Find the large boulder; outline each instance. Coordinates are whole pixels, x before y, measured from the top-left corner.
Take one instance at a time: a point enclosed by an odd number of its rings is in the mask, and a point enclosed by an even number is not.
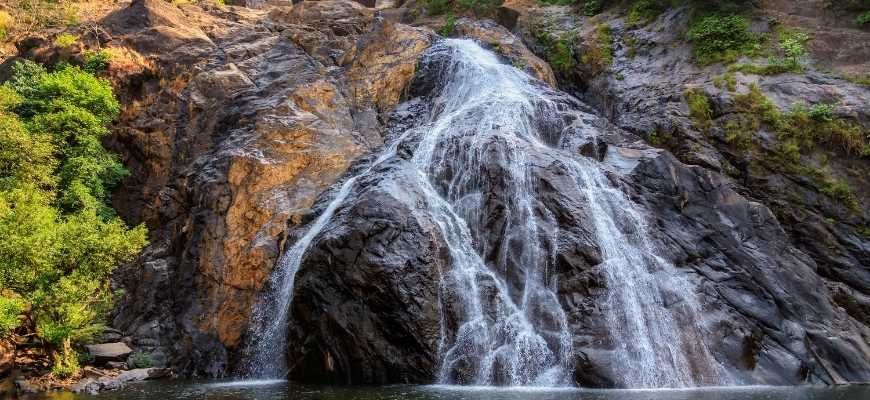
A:
[[[89,354],[94,357],[95,361],[101,363],[111,361],[124,361],[133,351],[128,345],[122,342],[115,342],[113,343],[108,343],[87,345],[85,346]]]

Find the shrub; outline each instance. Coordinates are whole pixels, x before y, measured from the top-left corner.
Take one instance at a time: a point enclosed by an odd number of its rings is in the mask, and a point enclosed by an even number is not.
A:
[[[440,35],[445,37],[449,37],[452,33],[455,27],[456,21],[456,17],[452,14],[448,16],[444,26],[438,31]]]
[[[25,304],[21,299],[16,297],[12,294],[4,294],[0,298],[0,338],[5,336],[19,325],[19,316],[24,310]]]
[[[67,33],[62,33],[57,35],[54,42],[54,45],[61,48],[68,48],[72,46],[77,41],[77,37],[71,34]]]
[[[747,53],[757,47],[757,39],[748,30],[748,21],[744,17],[737,15],[722,16],[718,15],[710,15],[693,24],[688,32],[688,37],[693,43],[693,52],[696,60],[703,65],[723,61],[732,61],[741,54]]]
[[[775,75],[785,73],[799,73],[803,72],[803,66],[798,63],[793,62],[789,59],[770,57],[766,65],[749,64],[747,63],[735,64],[728,67],[728,71],[733,72],[740,72],[748,74],[765,75]]]
[[[556,35],[547,31],[546,29],[536,29],[536,39],[544,48],[544,52],[546,60],[553,68],[557,72],[566,73],[573,69],[577,64],[574,54],[574,44],[575,38],[573,34],[568,34]]]
[[[611,27],[603,22],[596,25],[591,37],[586,40],[587,50],[581,58],[582,62],[593,67],[593,72],[599,72],[609,67],[613,62],[613,40]]]
[[[589,16],[593,16],[599,13],[603,10],[604,4],[604,0],[584,0],[583,9],[585,15]]]
[[[684,97],[686,100],[688,105],[690,116],[694,122],[696,128],[703,132],[707,132],[712,126],[712,110],[707,96],[703,89],[697,88],[690,88],[684,93]]]
[[[128,360],[130,367],[135,368],[148,368],[153,366],[153,360],[150,354],[139,351],[137,351],[130,355]]]
[[[671,0],[635,0],[629,8],[626,21],[629,26],[634,26],[643,25],[651,21],[668,8],[671,4]]]
[[[14,20],[12,16],[8,13],[6,11],[0,10],[0,40],[5,39],[8,34],[10,29],[14,26]]]
[[[870,157],[870,137],[867,137],[860,125],[836,118],[833,105],[819,104],[811,106],[797,105],[787,112],[783,112],[764,95],[756,84],[751,84],[747,93],[734,95],[732,118],[725,125],[726,142],[744,149],[756,151],[765,149],[752,146],[754,133],[764,126],[778,137],[780,144],[776,149],[770,151],[774,156],[767,158],[775,168],[806,176],[826,195],[854,210],[858,210],[859,203],[845,182],[835,179],[826,171],[800,164],[802,149],[811,149],[819,145],[826,145],[850,153],[865,157]]]
[[[77,374],[79,370],[78,356],[77,352],[73,350],[69,340],[67,339],[63,341],[63,345],[61,351],[54,354],[54,363],[51,370],[52,375],[62,379],[69,378]]]
[[[33,32],[45,28],[67,26],[73,25],[78,22],[76,6],[74,0],[7,0],[3,3],[7,6],[8,14],[12,16],[11,20],[15,21],[14,30],[25,32]]]
[[[779,45],[783,50],[787,59],[791,61],[794,65],[799,65],[802,57],[806,55],[805,43],[810,40],[810,36],[807,33],[792,29],[780,31],[779,38]]]
[[[827,104],[821,103],[813,105],[809,110],[808,116],[813,119],[820,122],[830,122],[834,120],[834,116],[835,104]]]
[[[866,25],[870,22],[870,11],[865,11],[857,16],[856,19],[856,23],[861,26]]]
[[[84,55],[83,69],[87,72],[93,74],[107,70],[109,66],[111,56],[106,50],[102,50],[95,52],[86,52]]]

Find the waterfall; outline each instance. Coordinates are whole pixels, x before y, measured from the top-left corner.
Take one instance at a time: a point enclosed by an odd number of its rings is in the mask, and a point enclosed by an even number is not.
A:
[[[282,255],[254,309],[245,364],[250,377],[271,378],[284,376],[287,326],[296,273],[307,249],[341,206],[352,198],[356,181],[395,156],[398,143],[413,143],[412,159],[396,164],[413,170],[417,186],[425,195],[424,213],[438,226],[451,263],[442,273],[440,285],[441,327],[439,383],[449,384],[558,386],[573,384],[574,348],[568,318],[560,303],[554,271],[556,241],[559,234],[555,217],[538,204],[533,172],[535,155],[544,154],[557,157],[583,197],[592,219],[589,223],[602,253],[601,273],[606,279],[607,295],[601,300],[612,341],[614,367],[627,387],[678,387],[722,383],[716,363],[703,341],[703,324],[693,285],[657,254],[648,236],[643,211],[604,175],[600,162],[561,148],[544,126],[556,126],[567,105],[552,100],[552,91],[472,41],[448,39],[436,44],[430,52],[448,52],[430,115],[392,141],[378,157],[358,173],[344,180],[327,206],[297,242]],[[490,226],[483,204],[498,204],[501,225]]]

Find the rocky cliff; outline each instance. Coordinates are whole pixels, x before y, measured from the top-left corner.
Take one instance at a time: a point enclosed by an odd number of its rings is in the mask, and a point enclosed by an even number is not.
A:
[[[256,298],[283,251],[298,240],[335,194],[336,184],[370,164],[385,144],[438,111],[432,100],[443,86],[445,55],[432,50],[441,39],[434,31],[445,21],[414,20],[413,1],[404,7],[377,9],[347,0],[307,1],[255,9],[137,0],[100,20],[94,32],[81,35],[88,46],[102,46],[114,54],[108,74],[126,107],[108,144],[134,173],[114,195],[114,205],[128,222],[148,224],[151,244],[137,262],[120,268],[115,284],[126,291],[111,323],[157,360],[194,376],[224,376],[236,370]],[[824,145],[803,152],[801,163],[823,166],[828,173],[850,185],[854,204],[832,195],[811,176],[769,161],[763,149],[776,147],[778,138],[758,126],[750,147],[726,139],[728,122],[745,113],[741,100],[755,84],[780,108],[799,102],[839,102],[841,116],[860,125],[866,138],[870,115],[870,89],[823,72],[823,67],[866,73],[868,56],[862,47],[839,57],[830,43],[867,43],[867,32],[829,23],[812,50],[820,62],[803,73],[764,77],[735,73],[733,89],[720,87],[725,66],[696,67],[684,38],[689,10],[675,7],[644,26],[628,26],[624,13],[616,10],[590,20],[573,8],[508,1],[497,22],[459,19],[450,35],[475,39],[510,63],[540,80],[547,98],[559,105],[559,114],[540,128],[557,149],[600,164],[610,182],[647,215],[644,229],[660,256],[690,282],[703,314],[708,352],[728,371],[732,383],[758,384],[835,383],[870,380],[870,186],[867,157]],[[433,382],[440,367],[439,343],[454,327],[442,317],[457,305],[439,283],[452,260],[442,233],[418,208],[425,197],[407,176],[388,175],[363,179],[301,260],[293,297],[287,352],[292,379],[346,383]],[[559,233],[547,250],[553,287],[571,332],[572,382],[584,386],[625,386],[616,343],[608,328],[606,295],[617,283],[605,278],[606,252],[595,235],[588,195],[566,182],[566,168],[556,153],[540,152],[532,157],[536,211],[550,216],[542,231]],[[506,213],[509,167],[496,157],[480,174],[487,177],[474,243],[481,249],[512,248],[505,229],[515,222]],[[591,39],[574,41],[572,68],[551,68],[539,27],[587,36],[603,21],[612,28],[613,60],[607,65],[582,61],[593,45]],[[516,254],[481,251],[481,259],[502,271],[512,294],[523,286],[525,270],[510,261]],[[773,1],[764,11],[799,24],[815,26],[830,22],[824,14]],[[703,92],[710,105],[710,128],[699,129],[684,96],[693,87]],[[18,46],[22,56],[50,61],[53,55],[47,42],[33,39]],[[689,361],[692,376],[709,376],[708,366]],[[663,293],[668,308],[680,309],[679,296]],[[413,158],[411,144],[398,149],[399,158]]]

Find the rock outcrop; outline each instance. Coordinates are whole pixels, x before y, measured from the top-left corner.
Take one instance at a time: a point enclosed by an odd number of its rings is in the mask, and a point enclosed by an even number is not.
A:
[[[110,70],[124,100],[129,102],[110,145],[123,154],[134,175],[115,196],[115,205],[129,222],[149,225],[152,243],[137,263],[120,269],[117,281],[129,293],[119,306],[113,325],[133,335],[135,347],[146,349],[156,361],[180,367],[184,371],[212,376],[223,375],[245,329],[255,295],[280,254],[287,227],[302,220],[318,194],[338,178],[356,158],[383,144],[381,118],[395,106],[432,34],[424,31],[375,19],[372,10],[350,1],[307,2],[264,10],[239,9],[211,11],[193,7],[176,7],[158,0],[144,0],[105,19],[113,38],[106,45],[118,53],[132,54],[127,71]]]

